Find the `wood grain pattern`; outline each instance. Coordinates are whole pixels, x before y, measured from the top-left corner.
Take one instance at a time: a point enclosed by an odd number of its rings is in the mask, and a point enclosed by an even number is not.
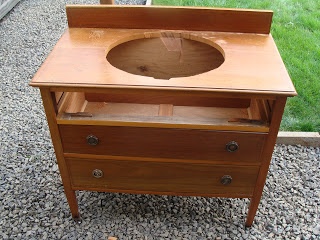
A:
[[[119,44],[132,40],[157,35],[161,36],[161,30],[126,29],[105,29],[73,28],[67,30],[55,47],[30,84],[34,86],[59,86],[83,88],[103,88],[107,89],[124,88],[138,88],[154,90],[174,89],[192,92],[204,91],[247,94],[256,93],[263,95],[270,95],[275,94],[289,96],[297,95],[289,76],[274,43],[271,35],[245,34],[238,34],[215,32],[189,32],[182,34],[192,40],[203,42],[224,52],[225,62],[218,68],[205,73],[187,77],[173,78],[169,80],[162,80],[144,76],[131,74],[114,67],[106,59],[108,51]]]
[[[171,104],[160,104],[159,106],[159,110],[158,115],[161,116],[172,116],[173,114],[173,105]]]
[[[70,158],[66,159],[71,175],[71,179],[74,189],[87,189],[103,191],[113,190],[119,192],[123,190],[130,190],[130,192],[138,192],[142,191],[163,194],[163,192],[202,194],[226,194],[252,195],[259,168],[259,166],[240,166],[234,167],[219,165],[189,164],[154,162],[126,161],[105,160],[103,161],[91,159],[75,159]],[[231,175],[232,181],[230,185],[223,185],[220,181],[224,175]],[[103,177],[99,178],[92,177],[92,171],[96,169],[103,170]]]
[[[230,9],[208,8],[183,7],[145,6],[90,6],[68,5],[66,9],[67,13],[68,23],[70,28],[84,27],[105,28],[129,28],[160,29],[209,31],[232,32],[252,33],[269,34],[273,12],[271,11]]]
[[[65,153],[75,153],[92,154],[130,156],[188,159],[193,159],[224,160],[251,162],[258,161],[262,150],[266,134],[258,134],[221,132],[198,130],[176,129],[143,128],[135,127],[110,127],[59,125],[59,128]],[[231,141],[237,141],[240,149],[236,152],[228,152],[226,149],[226,144]],[[95,146],[88,145],[86,142],[86,137],[91,134],[99,138],[99,144]]]
[[[216,97],[212,94],[214,96],[197,95],[190,92],[174,92],[166,91],[168,92],[156,91],[156,92],[148,90],[140,91],[136,92],[128,90],[126,93],[114,93],[109,89],[106,94],[85,92],[85,99],[92,102],[105,102],[128,103],[133,103],[156,104],[170,104],[180,106],[192,106],[213,107],[236,108],[246,108],[250,106],[250,99],[240,98],[236,98]]]

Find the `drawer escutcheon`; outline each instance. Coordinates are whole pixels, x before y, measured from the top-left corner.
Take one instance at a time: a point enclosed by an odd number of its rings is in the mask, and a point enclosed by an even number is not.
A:
[[[93,146],[98,145],[99,141],[98,137],[97,137],[93,135],[88,135],[86,138],[88,144]]]
[[[236,152],[239,148],[239,146],[237,142],[236,141],[232,141],[226,144],[226,150],[229,152]]]
[[[221,184],[226,185],[227,185],[231,184],[232,180],[232,177],[229,175],[224,175],[221,179]]]
[[[103,177],[103,171],[99,169],[94,169],[92,172],[92,176],[96,178],[100,178]]]

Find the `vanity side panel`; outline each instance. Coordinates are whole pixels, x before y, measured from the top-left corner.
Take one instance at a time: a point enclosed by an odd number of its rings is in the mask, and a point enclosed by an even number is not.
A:
[[[56,120],[57,106],[56,98],[56,94],[52,92],[47,88],[41,88],[40,90],[43,103],[48,123],[52,141],[55,152],[60,173],[65,192],[71,212],[74,219],[78,219],[80,217],[78,208],[78,204],[75,192],[72,188],[68,170],[63,154],[63,149],[60,136],[59,131]]]

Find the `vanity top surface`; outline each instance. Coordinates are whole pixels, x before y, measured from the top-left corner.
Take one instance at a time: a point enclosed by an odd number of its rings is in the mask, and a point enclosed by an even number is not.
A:
[[[273,94],[292,96],[297,95],[271,34],[209,31],[153,29],[132,29],[88,27],[72,27],[68,28],[56,45],[31,82],[31,86],[44,87],[48,86],[61,87],[128,88],[138,88],[196,90],[252,93]],[[224,61],[218,68],[192,76],[171,78],[166,80],[132,74],[119,69],[111,65],[106,57],[108,52],[117,45],[135,39],[152,38],[165,32],[179,34],[184,38],[202,42],[218,49],[224,55]]]

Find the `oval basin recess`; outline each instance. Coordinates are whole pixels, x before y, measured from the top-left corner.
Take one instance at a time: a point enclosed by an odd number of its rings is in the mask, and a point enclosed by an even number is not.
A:
[[[210,71],[219,67],[224,61],[224,57],[222,53],[212,46],[201,42],[182,38],[169,38],[158,37],[154,38],[143,38],[125,42],[116,46],[109,51],[107,55],[107,59],[112,66],[132,74],[151,77],[158,79],[168,79],[172,78],[193,76],[199,74]]]

